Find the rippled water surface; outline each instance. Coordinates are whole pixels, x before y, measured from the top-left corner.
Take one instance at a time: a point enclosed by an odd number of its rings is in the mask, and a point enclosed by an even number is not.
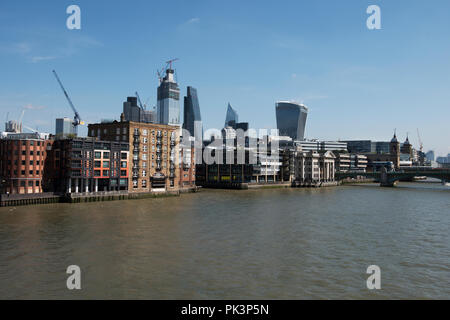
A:
[[[322,189],[277,189],[240,191],[210,190],[168,198],[80,204],[57,204],[0,209],[0,299],[88,298],[145,299],[355,299],[450,298],[450,188],[435,183],[401,184],[396,189],[382,188],[375,185],[348,186]],[[80,266],[82,273],[82,291],[69,291],[66,287],[66,267],[73,264]],[[374,264],[381,267],[382,291],[369,291],[366,287],[367,267]]]

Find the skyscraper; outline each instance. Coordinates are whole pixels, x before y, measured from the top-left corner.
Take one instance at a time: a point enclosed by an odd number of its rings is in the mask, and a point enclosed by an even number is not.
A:
[[[58,136],[63,136],[65,137],[69,135],[76,135],[77,133],[76,127],[73,124],[73,120],[69,118],[65,117],[63,118],[58,118],[56,119],[55,130],[55,134]]]
[[[169,67],[166,71],[166,76],[160,80],[160,85],[157,91],[157,121],[159,124],[180,125],[180,108],[179,101],[180,91],[178,85],[174,79],[174,70]]]
[[[141,118],[140,113],[141,113],[141,109],[137,104],[137,97],[127,97],[127,101],[123,103],[123,113],[126,121],[129,121],[140,122]]]
[[[277,127],[279,131],[279,136],[288,136],[295,140],[299,141],[304,140],[304,135],[308,111],[308,109],[305,105],[294,102],[284,101],[280,101],[276,103],[276,109]]]
[[[198,134],[202,134],[201,116],[200,111],[199,103],[196,89],[192,87],[188,86],[187,89],[187,96],[184,97],[184,115],[183,128],[189,131],[191,136],[194,136],[195,132],[195,127]]]
[[[234,127],[235,127],[236,123],[238,123],[238,115],[236,111],[231,107],[230,103],[228,103],[227,113],[226,114],[225,127],[229,126]]]
[[[433,150],[431,150],[427,152],[426,155],[426,159],[429,161],[435,161],[435,154]]]

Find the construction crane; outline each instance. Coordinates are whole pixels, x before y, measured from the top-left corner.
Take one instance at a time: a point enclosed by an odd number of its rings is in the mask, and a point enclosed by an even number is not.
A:
[[[25,109],[23,109],[20,118],[19,116],[18,124],[21,124],[22,122],[23,117],[25,112]]]
[[[168,65],[170,70],[171,68],[172,70],[172,63],[179,60],[178,58],[174,58],[176,59],[172,59],[166,62],[167,63],[166,67],[166,69]]]
[[[35,133],[39,133],[40,132],[36,129],[34,129],[25,125],[23,125],[24,128],[29,130]]]
[[[79,124],[83,125],[84,123],[81,119],[80,115],[79,114],[73,104],[61,81],[60,80],[55,70],[53,70],[53,73],[59,84],[68,102],[74,113],[74,118],[73,125],[75,129],[76,129]]]
[[[139,104],[142,110],[146,110],[146,105],[143,105],[141,101],[140,97],[137,91],[135,93]]]
[[[172,63],[179,60],[180,59],[177,58],[166,61],[166,66],[161,69],[162,70],[157,70],[157,73],[160,83],[163,81],[164,75],[164,71],[168,69],[172,69]]]
[[[423,152],[423,144],[420,134],[419,130],[417,127],[417,131],[420,147],[420,152]]]

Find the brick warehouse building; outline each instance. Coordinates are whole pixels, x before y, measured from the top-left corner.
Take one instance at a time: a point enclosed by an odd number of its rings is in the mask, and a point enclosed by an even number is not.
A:
[[[96,137],[103,140],[128,142],[130,145],[129,192],[136,193],[142,193],[156,191],[176,190],[195,187],[195,163],[194,148],[180,148],[180,128],[176,126],[148,123],[128,121],[114,121],[94,124],[90,124],[88,128],[88,136],[92,137]]]
[[[129,144],[125,142],[101,141],[94,138],[73,138],[71,139],[58,139],[54,141],[51,152],[49,154],[47,164],[49,175],[47,188],[52,191],[67,193],[110,191],[128,190],[129,156]]]
[[[52,146],[53,141],[37,133],[9,133],[0,139],[0,193],[19,194],[25,194],[42,193],[45,186],[46,164],[48,153]]]

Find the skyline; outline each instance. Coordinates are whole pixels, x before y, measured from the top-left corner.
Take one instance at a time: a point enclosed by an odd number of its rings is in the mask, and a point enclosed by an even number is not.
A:
[[[26,4],[27,10],[23,10],[24,1],[0,3],[0,66],[8,77],[2,80],[0,88],[0,108],[4,117],[9,111],[9,119],[18,119],[22,108],[26,109],[24,125],[54,133],[55,117],[74,117],[50,70],[56,69],[81,116],[88,123],[97,122],[104,118],[119,118],[123,102],[136,91],[152,106],[156,105],[157,71],[170,58],[181,58],[175,64],[181,96],[185,97],[187,85],[197,89],[204,128],[221,128],[229,101],[239,114],[241,121],[249,122],[252,128],[276,128],[275,102],[279,100],[297,100],[310,108],[305,137],[332,140],[366,139],[388,141],[396,127],[399,140],[403,143],[408,131],[411,142],[418,149],[416,127],[420,129],[425,151],[434,150],[437,156],[447,155],[450,151],[445,130],[450,112],[448,106],[450,96],[448,74],[450,70],[449,49],[446,32],[450,25],[444,14],[450,7],[448,2],[438,1],[431,5],[407,2],[366,1],[303,3],[284,1],[283,6],[272,4],[200,1],[190,4],[175,1],[171,9],[171,21],[167,21],[166,4],[137,1],[133,5],[80,1],[82,30],[68,30],[65,26],[67,1]],[[382,8],[382,29],[370,31],[365,27],[367,6],[375,3]],[[87,132],[85,126],[79,130],[82,136]]]

